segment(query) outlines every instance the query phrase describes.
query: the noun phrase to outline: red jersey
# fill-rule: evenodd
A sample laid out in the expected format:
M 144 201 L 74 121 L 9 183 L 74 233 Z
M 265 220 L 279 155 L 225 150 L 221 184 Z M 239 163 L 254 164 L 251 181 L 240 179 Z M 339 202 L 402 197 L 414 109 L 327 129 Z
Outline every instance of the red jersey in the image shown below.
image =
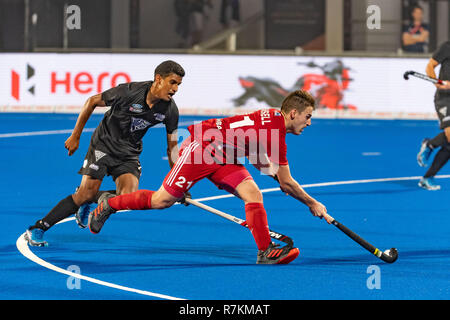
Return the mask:
M 223 163 L 229 163 L 237 158 L 247 156 L 253 164 L 252 155 L 262 154 L 266 154 L 272 162 L 281 165 L 287 165 L 287 148 L 285 140 L 286 130 L 284 118 L 279 110 L 275 109 L 264 109 L 248 114 L 229 117 L 221 119 L 210 119 L 188 127 L 189 132 L 196 141 L 200 142 L 204 150 L 208 150 L 215 159 Z

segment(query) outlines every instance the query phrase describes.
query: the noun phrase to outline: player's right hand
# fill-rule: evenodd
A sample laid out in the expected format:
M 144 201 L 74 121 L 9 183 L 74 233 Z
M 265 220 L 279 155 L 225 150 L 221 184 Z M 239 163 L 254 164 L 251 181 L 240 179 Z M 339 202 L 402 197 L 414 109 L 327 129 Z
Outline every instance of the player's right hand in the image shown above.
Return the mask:
M 178 202 L 185 205 L 186 206 L 190 205 L 188 204 L 190 203 L 186 202 L 186 198 L 192 199 L 192 198 L 191 194 L 187 191 L 186 191 L 182 199 L 181 198 Z
M 71 135 L 65 142 L 65 147 L 68 151 L 68 155 L 70 156 L 78 149 L 79 145 L 79 139 L 76 138 Z
M 450 81 L 443 81 L 443 84 L 435 84 L 436 87 L 440 90 L 449 90 L 450 88 Z

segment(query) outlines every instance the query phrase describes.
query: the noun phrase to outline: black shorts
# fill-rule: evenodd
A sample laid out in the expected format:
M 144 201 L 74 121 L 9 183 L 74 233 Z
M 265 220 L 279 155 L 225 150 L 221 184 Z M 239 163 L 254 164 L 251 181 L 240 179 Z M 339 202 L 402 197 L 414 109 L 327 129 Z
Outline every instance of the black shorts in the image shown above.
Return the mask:
M 100 150 L 94 148 L 90 145 L 82 166 L 78 173 L 82 175 L 87 175 L 98 180 L 103 180 L 104 175 L 112 176 L 113 180 L 115 181 L 117 177 L 123 174 L 130 173 L 134 175 L 139 179 L 141 175 L 141 166 L 138 159 L 122 160 L 115 158 Z
M 448 127 L 450 127 L 450 96 L 447 95 L 443 96 L 436 95 L 435 98 L 435 106 L 437 114 L 439 119 L 440 127 L 442 130 Z

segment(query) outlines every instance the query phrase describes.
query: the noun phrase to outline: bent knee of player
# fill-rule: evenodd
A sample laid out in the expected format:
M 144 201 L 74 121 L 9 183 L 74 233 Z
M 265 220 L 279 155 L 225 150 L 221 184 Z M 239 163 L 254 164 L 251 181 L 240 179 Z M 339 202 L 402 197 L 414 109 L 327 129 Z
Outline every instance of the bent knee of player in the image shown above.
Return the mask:
M 129 186 L 131 187 L 122 188 L 118 190 L 117 189 L 116 195 L 122 195 L 131 193 L 137 191 L 138 189 L 137 187 Z
M 137 191 L 139 187 L 139 179 L 134 175 L 130 173 L 125 173 L 116 178 L 116 195 L 122 195 L 131 193 Z
M 93 201 L 98 191 L 98 188 L 94 187 L 80 187 L 73 196 L 74 200 L 75 203 L 80 204 L 90 201 Z
M 155 209 L 163 209 L 171 207 L 178 199 L 173 196 L 167 192 L 164 188 L 160 188 L 158 191 L 153 194 L 152 199 L 152 208 Z
M 84 175 L 81 182 L 79 187 L 78 187 L 76 192 L 73 194 L 73 198 L 74 202 L 78 205 L 94 200 L 96 195 L 100 188 L 102 181 L 91 177 L 86 175 Z
M 263 197 L 262 193 L 256 184 L 253 180 L 248 179 L 242 182 L 236 187 L 236 191 L 241 199 L 246 203 L 255 203 L 253 202 L 263 203 Z
M 159 201 L 153 205 L 153 203 L 152 202 L 152 207 L 156 209 L 165 209 L 171 207 L 174 203 L 174 202 L 167 200 L 163 200 Z
M 165 209 L 170 207 L 177 201 L 173 201 L 169 199 L 153 199 L 152 197 L 152 208 L 155 209 Z

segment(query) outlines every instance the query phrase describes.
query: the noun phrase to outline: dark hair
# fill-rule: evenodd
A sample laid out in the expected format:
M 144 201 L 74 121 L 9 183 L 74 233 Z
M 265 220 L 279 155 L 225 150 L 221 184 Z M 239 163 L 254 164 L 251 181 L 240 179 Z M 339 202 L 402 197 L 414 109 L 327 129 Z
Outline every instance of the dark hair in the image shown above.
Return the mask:
M 299 112 L 303 112 L 307 107 L 311 107 L 315 110 L 315 99 L 311 94 L 304 90 L 297 90 L 292 92 L 283 100 L 282 104 L 281 109 L 285 114 L 289 112 L 293 109 L 295 109 Z
M 158 74 L 162 76 L 164 78 L 173 73 L 181 77 L 184 77 L 185 73 L 185 72 L 181 65 L 171 60 L 167 60 L 159 64 L 156 68 L 154 73 L 155 77 Z
M 410 11 L 410 15 L 412 15 L 412 13 L 416 10 L 414 9 L 419 9 L 423 12 L 424 11 L 422 7 L 420 5 L 416 4 L 414 5 L 413 5 Z

